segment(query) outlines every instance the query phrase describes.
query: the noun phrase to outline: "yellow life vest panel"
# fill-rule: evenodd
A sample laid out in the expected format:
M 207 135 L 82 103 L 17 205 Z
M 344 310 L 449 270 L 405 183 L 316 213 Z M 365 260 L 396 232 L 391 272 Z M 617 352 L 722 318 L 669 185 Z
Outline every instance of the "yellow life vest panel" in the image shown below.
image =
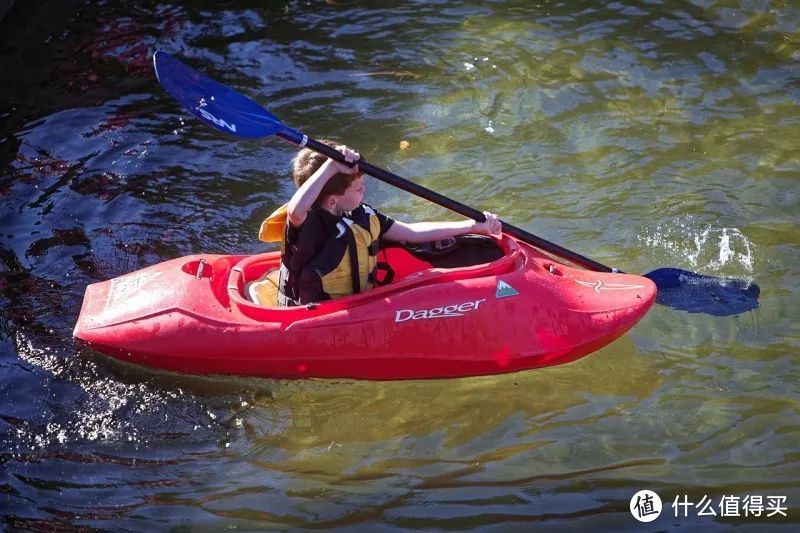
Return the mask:
M 279 207 L 262 222 L 259 232 L 259 240 L 263 242 L 283 242 L 288 214 L 288 203 Z
M 342 254 L 339 263 L 329 272 L 320 271 L 323 291 L 333 299 L 371 289 L 375 286 L 375 271 L 377 264 L 378 239 L 380 234 L 380 224 L 377 217 L 369 207 L 368 229 L 349 218 L 345 217 L 337 225 L 340 231 L 336 238 L 348 240 L 346 253 Z M 358 287 L 355 287 L 353 263 L 354 258 L 357 265 Z M 316 265 L 324 265 L 324 261 L 319 261 Z M 336 245 L 335 249 L 341 248 Z

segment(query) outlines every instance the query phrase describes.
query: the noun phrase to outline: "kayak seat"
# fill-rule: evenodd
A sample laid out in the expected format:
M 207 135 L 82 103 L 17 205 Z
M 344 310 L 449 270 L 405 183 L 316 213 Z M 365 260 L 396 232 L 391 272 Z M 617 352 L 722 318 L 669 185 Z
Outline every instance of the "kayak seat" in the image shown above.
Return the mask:
M 248 300 L 259 305 L 270 307 L 277 307 L 279 280 L 279 268 L 271 268 L 264 273 L 259 279 L 246 283 L 244 293 Z

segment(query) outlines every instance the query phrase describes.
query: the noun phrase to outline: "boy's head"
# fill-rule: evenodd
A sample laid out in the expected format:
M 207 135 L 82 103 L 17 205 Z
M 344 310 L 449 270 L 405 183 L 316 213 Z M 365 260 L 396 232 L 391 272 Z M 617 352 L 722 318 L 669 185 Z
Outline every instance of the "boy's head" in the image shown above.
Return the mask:
M 334 196 L 334 204 L 341 204 L 343 211 L 349 211 L 358 206 L 363 198 L 363 187 L 350 187 L 356 182 L 363 184 L 363 176 L 360 172 L 353 174 L 338 173 L 327 181 L 314 203 L 317 208 Z M 308 148 L 302 148 L 293 160 L 293 180 L 298 188 L 318 170 L 328 158 L 323 155 Z M 335 148 L 340 144 L 329 140 L 321 140 L 322 143 Z M 361 189 L 360 199 L 355 189 Z M 358 202 L 351 206 L 357 199 Z

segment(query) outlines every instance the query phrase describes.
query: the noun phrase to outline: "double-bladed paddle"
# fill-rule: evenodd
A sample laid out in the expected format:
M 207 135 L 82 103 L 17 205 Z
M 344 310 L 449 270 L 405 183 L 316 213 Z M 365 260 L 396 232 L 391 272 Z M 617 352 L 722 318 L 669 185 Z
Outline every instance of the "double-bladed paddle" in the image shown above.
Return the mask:
M 275 135 L 295 145 L 307 147 L 339 162 L 347 163 L 340 152 L 288 126 L 257 103 L 233 90 L 198 73 L 166 52 L 158 51 L 154 54 L 154 65 L 158 81 L 184 108 L 197 116 L 209 125 L 225 133 L 246 138 L 257 138 Z M 664 267 L 645 274 L 658 288 L 658 302 L 671 307 L 691 312 L 701 312 L 719 316 L 738 314 L 758 307 L 759 287 L 754 283 L 738 279 L 708 276 L 677 268 Z M 358 162 L 360 170 L 380 180 L 479 222 L 485 220 L 482 212 L 377 167 L 362 159 Z M 554 255 L 590 270 L 605 272 L 618 271 L 502 221 L 503 232 Z

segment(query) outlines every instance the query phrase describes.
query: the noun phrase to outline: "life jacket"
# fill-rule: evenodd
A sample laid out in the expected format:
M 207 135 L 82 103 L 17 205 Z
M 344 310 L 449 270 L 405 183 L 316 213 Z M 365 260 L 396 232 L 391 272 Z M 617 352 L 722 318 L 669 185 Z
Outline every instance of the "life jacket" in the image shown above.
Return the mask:
M 279 283 L 278 304 L 282 306 L 302 305 L 359 293 L 374 287 L 377 280 L 379 239 L 381 234 L 381 223 L 377 214 L 370 206 L 363 204 L 345 216 L 338 217 L 316 207 L 309 210 L 295 243 L 291 242 L 289 232 L 299 230 L 285 223 Z M 278 219 L 282 216 L 285 222 L 285 210 L 279 209 L 261 225 L 260 238 L 275 237 Z

